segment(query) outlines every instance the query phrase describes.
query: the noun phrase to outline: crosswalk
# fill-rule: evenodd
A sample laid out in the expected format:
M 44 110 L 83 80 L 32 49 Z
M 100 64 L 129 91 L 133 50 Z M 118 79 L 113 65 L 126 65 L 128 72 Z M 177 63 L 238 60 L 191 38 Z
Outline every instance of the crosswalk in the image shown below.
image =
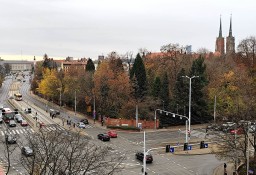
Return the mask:
M 7 130 L 8 131 L 1 130 L 0 132 L 2 136 L 7 135 L 16 135 L 19 134 L 17 135 L 21 134 L 25 134 L 34 133 L 35 131 L 31 128 L 22 129 L 20 128 L 21 129 L 17 129 Z

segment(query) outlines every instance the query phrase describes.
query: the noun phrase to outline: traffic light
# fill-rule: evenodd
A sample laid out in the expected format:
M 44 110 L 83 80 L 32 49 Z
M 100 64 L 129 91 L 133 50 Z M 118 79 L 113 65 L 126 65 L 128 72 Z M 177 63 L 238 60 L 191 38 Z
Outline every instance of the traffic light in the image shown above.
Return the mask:
M 205 147 L 204 141 L 201 141 L 200 144 L 200 149 L 206 148 Z
M 187 151 L 188 149 L 188 143 L 184 143 L 184 149 L 182 150 Z
M 28 113 L 32 113 L 31 110 L 31 108 L 28 108 Z
M 18 114 L 18 109 L 14 109 L 15 112 L 13 113 Z
M 3 108 L 2 110 L 2 116 L 6 115 L 5 114 L 5 110 Z

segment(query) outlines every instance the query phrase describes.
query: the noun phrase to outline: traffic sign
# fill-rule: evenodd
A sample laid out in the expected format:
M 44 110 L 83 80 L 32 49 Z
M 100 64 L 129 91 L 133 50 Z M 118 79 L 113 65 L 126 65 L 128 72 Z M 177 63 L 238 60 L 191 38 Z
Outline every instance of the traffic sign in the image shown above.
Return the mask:
M 188 145 L 188 150 L 192 150 L 192 146 L 190 145 Z
M 173 153 L 174 151 L 174 147 L 170 147 L 170 152 Z

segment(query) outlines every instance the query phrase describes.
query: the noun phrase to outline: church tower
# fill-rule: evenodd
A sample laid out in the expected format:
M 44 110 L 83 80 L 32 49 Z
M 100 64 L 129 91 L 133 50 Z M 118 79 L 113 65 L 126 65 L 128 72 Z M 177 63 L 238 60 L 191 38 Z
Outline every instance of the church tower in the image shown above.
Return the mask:
M 225 54 L 225 50 L 224 50 L 225 48 L 224 43 L 225 45 L 224 41 L 224 37 L 222 37 L 222 26 L 221 19 L 220 17 L 220 22 L 219 35 L 216 40 L 216 43 L 215 52 L 217 52 L 221 55 L 224 55 Z
M 226 53 L 229 54 L 235 53 L 235 39 L 232 35 L 232 15 L 230 18 L 230 23 L 229 34 L 227 38 L 226 36 Z

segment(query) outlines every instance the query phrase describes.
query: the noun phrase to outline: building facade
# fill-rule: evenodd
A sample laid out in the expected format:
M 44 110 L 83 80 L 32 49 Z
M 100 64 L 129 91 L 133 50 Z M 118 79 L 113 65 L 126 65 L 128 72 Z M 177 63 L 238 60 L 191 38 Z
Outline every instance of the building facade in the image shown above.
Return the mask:
M 230 19 L 230 23 L 229 34 L 226 38 L 226 53 L 225 50 L 225 41 L 223 36 L 222 35 L 222 24 L 221 19 L 220 17 L 220 22 L 219 35 L 216 39 L 215 53 L 219 54 L 221 56 L 225 54 L 231 54 L 235 53 L 235 38 L 236 37 L 232 36 L 232 16 Z
M 5 64 L 9 64 L 10 68 L 10 72 L 14 73 L 22 71 L 32 71 L 33 66 L 33 62 L 31 61 L 23 61 L 12 60 L 8 61 L 0 61 L 0 65 L 4 66 L 5 68 Z

